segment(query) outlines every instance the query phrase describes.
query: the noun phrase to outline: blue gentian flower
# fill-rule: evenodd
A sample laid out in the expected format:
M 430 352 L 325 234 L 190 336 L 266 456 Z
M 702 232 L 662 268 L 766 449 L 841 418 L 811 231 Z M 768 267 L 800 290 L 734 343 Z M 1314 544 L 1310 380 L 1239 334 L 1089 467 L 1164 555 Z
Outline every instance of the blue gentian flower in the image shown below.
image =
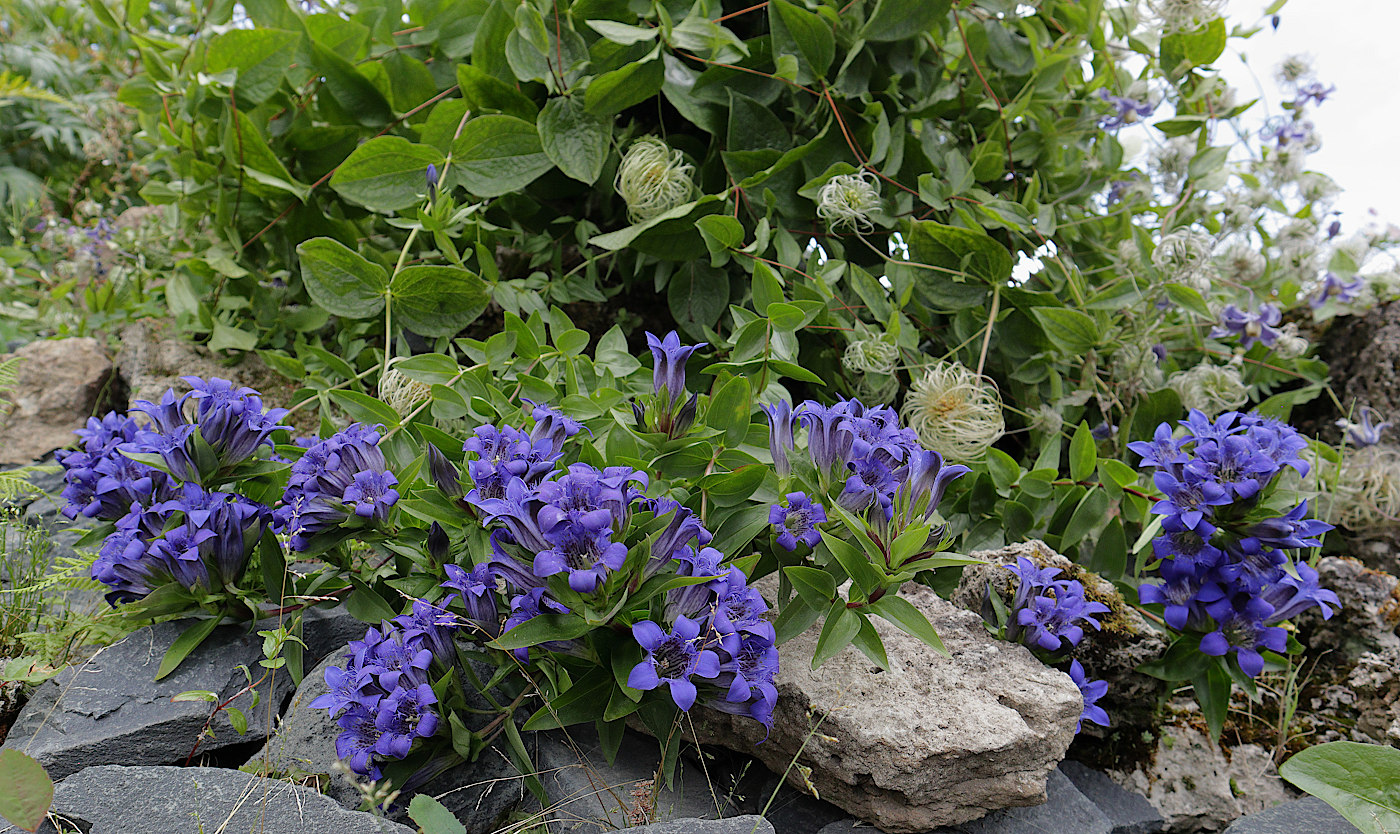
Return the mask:
M 780 479 L 788 477 L 791 472 L 791 464 L 787 453 L 795 448 L 793 435 L 794 419 L 791 406 L 786 401 L 780 401 L 771 405 L 760 405 L 769 421 L 769 446 L 775 469 Z
M 647 331 L 645 335 L 654 359 L 654 384 L 653 393 L 658 395 L 664 390 L 668 393 L 671 408 L 685 395 L 686 363 L 691 355 L 708 344 L 682 345 L 679 336 L 675 331 L 671 331 L 662 339 Z
M 659 625 L 649 620 L 641 621 L 632 627 L 633 637 L 646 653 L 644 659 L 630 671 L 627 683 L 629 687 L 640 690 L 652 690 L 664 684 L 668 687 L 672 701 L 685 712 L 695 703 L 698 693 L 695 683 L 690 680 L 691 676 L 714 679 L 718 676 L 720 669 L 719 657 L 715 652 L 701 646 L 701 623 L 681 615 L 676 620 L 668 636 Z
M 400 497 L 395 476 L 390 472 L 379 445 L 380 435 L 376 429 L 356 422 L 331 437 L 314 444 L 293 464 L 281 506 L 276 513 L 278 528 L 290 534 L 291 550 L 304 551 L 311 547 L 314 536 L 339 528 L 353 518 L 372 524 L 383 524 Z
M 776 504 L 770 508 L 769 523 L 778 529 L 776 543 L 788 551 L 795 551 L 799 541 L 810 547 L 815 547 L 820 541 L 821 536 L 816 526 L 828 520 L 824 506 L 818 503 L 813 503 L 806 493 L 800 491 L 786 494 L 787 506 Z
M 1108 686 L 1106 681 L 1089 681 L 1081 662 L 1073 659 L 1067 672 L 1080 691 L 1084 704 L 1083 710 L 1075 732 L 1080 732 L 1084 719 L 1103 727 L 1109 726 L 1110 720 L 1105 710 L 1096 704 L 1106 693 Z

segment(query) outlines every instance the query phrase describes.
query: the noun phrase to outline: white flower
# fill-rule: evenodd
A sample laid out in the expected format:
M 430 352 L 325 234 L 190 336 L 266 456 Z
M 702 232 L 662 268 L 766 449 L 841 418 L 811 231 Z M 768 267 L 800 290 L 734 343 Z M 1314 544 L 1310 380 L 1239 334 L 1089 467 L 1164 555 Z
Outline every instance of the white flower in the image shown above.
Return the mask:
M 691 177 L 694 167 L 684 161 L 683 152 L 671 149 L 663 140 L 650 136 L 644 136 L 633 142 L 621 162 L 615 181 L 615 189 L 628 206 L 629 217 L 633 223 L 645 222 L 685 202 L 691 195 L 693 188 Z
M 936 362 L 926 368 L 922 376 L 915 380 L 907 394 L 901 412 L 901 417 L 907 426 L 914 431 L 924 445 L 950 459 L 967 460 L 981 456 L 1006 431 L 1000 398 L 994 383 L 956 362 Z
M 854 174 L 836 175 L 821 187 L 818 198 L 817 214 L 833 230 L 844 228 L 854 231 L 874 228 L 869 216 L 880 208 L 879 192 L 870 172 L 862 171 Z
M 1275 78 L 1281 86 L 1292 87 L 1311 78 L 1315 74 L 1311 56 L 1304 54 L 1293 54 L 1285 57 L 1275 69 Z

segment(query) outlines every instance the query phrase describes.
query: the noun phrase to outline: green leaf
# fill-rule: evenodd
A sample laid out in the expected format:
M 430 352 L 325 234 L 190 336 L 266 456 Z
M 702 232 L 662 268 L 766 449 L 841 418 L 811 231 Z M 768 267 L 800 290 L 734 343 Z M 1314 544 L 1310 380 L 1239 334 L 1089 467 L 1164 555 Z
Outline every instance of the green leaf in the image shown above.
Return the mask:
M 799 596 L 810 605 L 819 610 L 830 605 L 836 595 L 837 586 L 834 578 L 827 572 L 817 568 L 805 566 L 789 566 L 782 569 L 784 573 L 792 583 Z
M 1097 345 L 1100 339 L 1099 329 L 1093 318 L 1080 311 L 1062 307 L 1040 306 L 1031 308 L 1031 312 L 1041 326 L 1051 343 L 1059 352 L 1071 354 L 1080 354 Z
M 792 55 L 798 60 L 798 82 L 806 84 L 825 77 L 835 57 L 835 40 L 831 26 L 819 16 L 784 0 L 769 0 L 769 21 L 773 44 L 773 56 Z
M 728 275 L 724 271 L 711 267 L 707 263 L 693 261 L 684 265 L 673 275 L 667 288 L 668 304 L 671 314 L 686 332 L 697 338 L 703 338 L 705 328 L 712 327 L 717 323 L 727 306 L 729 287 Z
M 495 197 L 522 189 L 554 166 L 546 154 L 535 126 L 527 121 L 509 115 L 485 115 L 470 120 L 453 146 L 453 170 L 465 188 L 474 195 L 482 197 Z
M 1290 783 L 1329 804 L 1364 834 L 1381 834 L 1400 831 L 1400 750 L 1386 745 L 1366 744 L 1348 741 L 1334 741 L 1312 747 L 1295 754 L 1279 768 L 1280 775 Z
M 1231 150 L 1231 146 L 1207 147 L 1195 155 L 1188 164 L 1188 174 L 1191 180 L 1195 180 L 1203 178 L 1223 167 Z
M 558 728 L 596 719 L 599 715 L 599 707 L 607 703 L 611 688 L 615 685 L 611 670 L 595 668 L 559 695 L 551 699 L 525 722 L 523 729 L 530 731 Z M 527 626 L 528 622 L 511 630 L 516 631 Z
M 333 239 L 322 237 L 303 242 L 297 249 L 303 280 L 311 299 L 319 306 L 335 315 L 357 319 L 375 317 L 384 309 L 389 273 L 382 267 L 372 263 Z
M 1063 530 L 1058 550 L 1065 551 L 1077 544 L 1092 531 L 1094 527 L 1103 522 L 1107 517 L 1110 501 L 1108 494 L 1102 489 L 1090 489 L 1080 501 Z
M 312 47 L 313 63 L 325 80 L 325 85 L 337 103 L 361 125 L 367 127 L 378 127 L 388 124 L 393 118 L 393 109 L 379 89 L 350 62 L 333 51 L 313 42 Z
M 514 116 L 528 121 L 536 118 L 537 108 L 532 101 L 513 86 L 471 64 L 460 64 L 457 69 L 456 77 L 466 108 L 475 114 L 492 111 Z
M 1206 26 L 1195 31 L 1172 34 L 1161 38 L 1160 57 L 1162 69 L 1173 76 L 1191 68 L 1209 64 L 1218 59 L 1225 49 L 1227 38 L 1227 28 L 1224 18 L 1216 18 Z
M 378 626 L 381 621 L 395 617 L 399 613 L 377 592 L 358 578 L 350 578 L 349 582 L 355 588 L 344 601 L 345 608 L 356 620 Z
M 467 834 L 467 829 L 451 812 L 436 799 L 429 795 L 420 793 L 413 796 L 408 809 L 409 815 L 423 831 L 429 834 Z
M 537 128 L 545 154 L 565 175 L 590 185 L 600 176 L 609 151 L 611 138 L 611 123 L 586 111 L 577 96 L 551 98 L 538 116 Z
M 865 552 L 851 543 L 832 535 L 823 535 L 819 547 L 826 549 L 863 594 L 869 595 L 880 584 L 881 579 Z
M 221 618 L 217 616 L 195 622 L 174 640 L 164 656 L 153 680 L 159 681 L 173 672 L 187 656 L 203 642 L 217 627 Z
M 925 615 L 909 601 L 896 595 L 888 594 L 867 606 L 870 611 L 892 623 L 908 634 L 922 641 L 944 656 L 950 656 L 943 642 Z
M 932 221 L 913 221 L 908 239 L 912 260 L 938 268 L 935 278 L 949 280 L 949 273 L 962 273 L 979 278 L 990 284 L 998 284 L 1010 278 L 1013 266 L 1012 256 L 1006 248 L 983 232 L 942 224 Z
M 1097 459 L 1096 443 L 1091 430 L 1085 422 L 1081 422 L 1076 428 L 1070 446 L 1070 472 L 1072 480 L 1078 482 L 1087 480 L 1095 468 Z
M 372 425 L 379 424 L 389 427 L 397 426 L 401 421 L 399 414 L 379 399 L 357 391 L 335 390 L 329 392 L 330 399 L 346 411 L 352 419 Z
M 859 630 L 851 642 L 881 670 L 888 671 L 891 667 L 881 638 L 867 615 L 862 611 L 856 611 L 856 615 L 859 622 Z
M 1193 678 L 1192 683 L 1198 703 L 1206 720 L 1210 736 L 1213 741 L 1218 740 L 1228 711 L 1232 682 L 1230 674 L 1223 666 L 1224 659 L 1217 659 L 1207 666 L 1203 675 Z
M 39 762 L 16 749 L 0 749 L 0 783 L 6 787 L 0 791 L 0 815 L 13 824 L 28 831 L 37 831 L 44 821 L 52 804 L 54 789 L 53 782 Z
M 696 225 L 710 252 L 713 266 L 721 266 L 727 259 L 729 250 L 736 248 L 744 241 L 744 226 L 735 218 L 725 215 L 716 214 L 703 217 L 696 221 Z
M 573 614 L 544 614 L 526 621 L 512 628 L 488 644 L 492 648 L 507 650 L 530 647 L 549 641 L 574 639 L 590 631 L 592 627 L 583 618 Z
M 946 16 L 953 0 L 880 0 L 861 31 L 860 37 L 869 42 L 902 41 L 931 30 L 935 24 Z
M 1217 317 L 1210 309 L 1206 301 L 1200 292 L 1193 287 L 1169 281 L 1165 286 L 1166 295 L 1171 302 L 1195 313 L 1207 320 L 1213 320 Z
M 655 56 L 640 62 L 633 62 L 594 78 L 588 85 L 584 93 L 584 104 L 588 113 L 600 118 L 613 116 L 628 108 L 655 97 L 660 91 L 664 82 L 664 63 Z
M 742 444 L 747 434 L 750 423 L 751 395 L 749 380 L 741 376 L 732 379 L 721 388 L 711 399 L 706 410 L 705 419 L 707 425 L 724 432 L 724 444 L 732 449 Z
M 474 273 L 457 267 L 420 265 L 407 267 L 394 276 L 388 292 L 393 300 L 392 314 L 394 319 L 413 331 L 429 337 L 452 336 L 457 334 L 480 315 L 490 300 L 490 291 L 485 282 Z
M 431 163 L 440 170 L 444 162 L 443 156 L 436 148 L 422 144 L 416 144 L 397 136 L 381 136 L 369 140 L 355 149 L 339 167 L 329 181 L 330 186 L 348 200 L 378 212 L 396 212 L 419 204 L 424 200 L 427 190 L 426 170 Z
M 584 22 L 609 41 L 625 46 L 644 41 L 655 39 L 660 33 L 661 29 L 630 25 L 608 20 L 597 20 L 589 19 Z
M 863 619 L 846 607 L 846 600 L 838 598 L 830 607 L 815 647 L 811 667 L 814 671 L 828 659 L 838 653 L 852 642 L 860 630 Z
M 268 28 L 234 29 L 218 35 L 209 44 L 205 67 L 206 72 L 217 74 L 229 69 L 238 70 L 234 91 L 240 107 L 251 107 L 260 104 L 272 95 L 280 85 L 294 57 L 294 48 L 301 38 L 297 32 Z
M 246 716 L 239 708 L 230 706 L 223 710 L 226 712 L 231 725 L 235 732 L 239 735 L 246 735 L 248 728 L 248 721 Z

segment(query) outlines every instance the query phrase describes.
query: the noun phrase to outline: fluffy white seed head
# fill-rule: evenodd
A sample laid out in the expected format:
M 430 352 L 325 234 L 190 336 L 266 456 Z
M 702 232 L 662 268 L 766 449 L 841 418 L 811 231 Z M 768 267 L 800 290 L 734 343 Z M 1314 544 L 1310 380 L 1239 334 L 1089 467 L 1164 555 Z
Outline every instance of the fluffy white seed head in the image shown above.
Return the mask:
M 879 191 L 870 172 L 862 171 L 857 173 L 834 176 L 819 189 L 817 214 L 832 230 L 847 229 L 853 231 L 866 231 L 874 227 L 869 216 L 880 208 Z
M 1308 340 L 1298 333 L 1297 323 L 1289 322 L 1280 329 L 1273 348 L 1276 354 L 1282 359 L 1294 359 L 1303 356 L 1310 346 Z
M 1267 265 L 1263 254 L 1250 244 L 1243 242 L 1237 242 L 1230 245 L 1222 254 L 1217 265 L 1220 272 L 1226 279 L 1238 283 L 1249 284 L 1263 277 Z
M 692 195 L 693 185 L 691 178 L 694 167 L 685 162 L 683 153 L 670 147 L 658 137 L 645 136 L 634 141 L 623 158 L 615 180 L 615 189 L 628 206 L 629 217 L 633 223 L 645 222 L 685 202 Z
M 1306 455 L 1312 464 L 1313 486 L 1316 496 L 1314 503 L 1320 518 L 1357 533 L 1379 533 L 1400 528 L 1400 451 L 1384 444 L 1360 448 L 1344 450 L 1339 463 L 1333 463 L 1315 455 Z
M 1189 281 L 1204 272 L 1209 265 L 1214 243 L 1212 236 L 1190 227 L 1174 230 L 1163 237 L 1152 254 L 1152 261 L 1168 280 L 1179 282 Z
M 1302 54 L 1292 54 L 1284 58 L 1275 69 L 1275 77 L 1279 84 L 1286 87 L 1293 87 L 1312 78 L 1314 71 L 1313 60 L 1310 55 Z
M 914 431 L 925 446 L 953 460 L 970 460 L 980 456 L 1006 431 L 999 392 L 992 381 L 955 362 L 937 362 L 926 367 L 907 393 L 901 412 L 904 423 Z
M 1147 0 L 1147 5 L 1155 17 L 1162 34 L 1167 35 L 1184 32 L 1191 32 L 1203 28 L 1221 16 L 1227 0 Z
M 845 351 L 842 359 L 844 367 L 849 371 L 860 374 L 892 375 L 899 361 L 899 351 L 897 347 L 877 337 L 871 337 L 852 342 Z
M 410 378 L 395 368 L 391 367 L 381 375 L 378 387 L 379 398 L 400 415 L 405 416 L 416 407 L 430 398 L 431 390 L 429 385 Z
M 1187 370 L 1172 374 L 1167 384 L 1178 393 L 1184 407 L 1198 409 L 1209 415 L 1214 415 L 1243 406 L 1248 400 L 1248 394 L 1238 369 L 1232 365 L 1214 365 L 1207 361 Z

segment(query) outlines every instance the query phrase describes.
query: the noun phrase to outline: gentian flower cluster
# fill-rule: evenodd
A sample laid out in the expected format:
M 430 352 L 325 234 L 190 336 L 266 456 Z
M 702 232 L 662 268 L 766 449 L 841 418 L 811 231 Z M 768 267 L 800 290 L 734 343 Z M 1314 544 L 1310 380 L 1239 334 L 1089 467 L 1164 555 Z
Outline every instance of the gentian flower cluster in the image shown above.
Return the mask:
M 329 691 L 313 700 L 310 707 L 328 710 L 342 731 L 336 741 L 336 752 L 355 772 L 375 780 L 382 778 L 381 764 L 406 758 L 419 740 L 433 737 L 445 725 L 432 684 L 459 666 L 453 636 L 457 628 L 456 618 L 441 608 L 417 599 L 411 611 L 368 629 L 363 640 L 351 641 L 344 656 L 345 665 L 325 669 L 325 681 Z
M 881 537 L 887 537 L 909 525 L 931 519 L 949 483 L 969 471 L 967 466 L 946 464 L 940 453 L 923 448 L 912 430 L 900 426 L 898 413 L 887 407 L 867 407 L 856 400 L 843 400 L 829 407 L 809 400 L 792 409 L 785 402 L 763 407 L 769 419 L 771 450 L 778 475 L 786 480 L 793 472 L 793 463 L 788 454 L 796 449 L 794 434 L 797 427 L 806 427 L 805 444 L 815 485 L 834 497 L 834 504 L 847 511 L 864 517 Z M 786 505 L 773 505 L 769 515 L 780 547 L 792 551 L 801 543 L 813 548 L 821 538 L 817 527 L 828 518 L 826 507 L 801 490 L 786 494 Z
M 173 390 L 168 390 L 158 403 L 138 401 L 133 408 L 149 418 L 149 426 L 137 432 L 134 441 L 123 447 L 126 451 L 159 455 L 170 473 L 181 481 L 201 483 L 215 473 L 225 471 L 253 457 L 260 447 L 272 448 L 271 433 L 291 428 L 277 422 L 288 413 L 286 409 L 265 409 L 259 395 L 250 388 L 237 388 L 230 381 L 214 378 L 182 377 L 193 389 L 178 398 Z M 186 407 L 192 400 L 194 407 Z
M 695 421 L 698 399 L 697 393 L 686 397 L 686 363 L 692 355 L 707 344 L 683 345 L 678 334 L 672 330 L 662 339 L 648 332 L 646 338 L 654 359 L 653 380 L 653 394 L 650 401 L 650 410 L 644 402 L 633 401 L 633 408 L 637 426 L 640 430 L 662 433 L 673 439 L 684 435 Z
M 140 426 L 135 419 L 112 412 L 101 418 L 89 418 L 86 428 L 75 430 L 81 440 L 79 449 L 59 451 L 55 457 L 63 467 L 66 485 L 61 494 L 67 502 L 62 511 L 70 520 L 80 516 L 106 521 L 115 521 L 127 515 L 133 504 L 169 498 L 168 480 L 166 474 L 146 464 L 135 461 L 120 452 L 120 447 L 134 442 Z
M 1099 630 L 1101 626 L 1093 615 L 1107 613 L 1111 610 L 1104 604 L 1086 599 L 1084 587 L 1079 581 L 1059 578 L 1062 571 L 1058 568 L 1041 568 L 1025 557 L 1018 557 L 1018 564 L 1005 566 L 1018 580 L 1010 611 L 1014 618 L 1008 625 L 1008 639 L 1021 641 L 1028 645 L 1051 653 L 1071 649 L 1079 644 L 1084 636 L 1084 624 Z
M 1162 581 L 1139 586 L 1141 602 L 1162 605 L 1165 622 L 1176 630 L 1200 634 L 1200 650 L 1210 656 L 1232 656 L 1246 675 L 1257 676 L 1264 668 L 1263 651 L 1284 652 L 1287 634 L 1278 624 L 1316 605 L 1326 619 L 1339 604 L 1336 594 L 1319 586 L 1317 572 L 1306 563 L 1292 558 L 1289 552 L 1318 546 L 1331 525 L 1309 518 L 1306 500 L 1287 510 L 1271 504 L 1279 478 L 1289 467 L 1305 475 L 1310 467 L 1299 455 L 1307 443 L 1293 428 L 1279 421 L 1230 411 L 1213 420 L 1195 410 L 1179 425 L 1187 431 L 1178 439 L 1169 424 L 1160 424 L 1152 440 L 1128 444 L 1142 459 L 1141 466 L 1157 470 L 1152 478 L 1165 497 L 1154 505 L 1153 512 L 1162 516 L 1162 533 L 1151 542 Z
M 491 531 L 492 556 L 472 569 L 447 565 L 448 603 L 455 612 L 459 603 L 473 634 L 492 637 L 545 614 L 579 612 L 586 606 L 605 611 L 618 596 L 657 576 L 695 577 L 695 583 L 669 590 L 649 618 L 631 623 L 631 632 L 645 655 L 629 674 L 628 686 L 646 691 L 665 686 L 675 705 L 687 710 L 697 702 L 770 724 L 777 693 L 772 681 L 777 668 L 774 627 L 764 618 L 768 607 L 740 569 L 721 566 L 725 555 L 707 545 L 713 537 L 691 510 L 671 500 L 646 498 L 647 475 L 629 467 L 598 468 L 585 463 L 561 464 L 564 442 L 582 427 L 549 406 L 532 404 L 534 425 L 529 433 L 510 426 L 482 426 L 463 447 L 469 455 L 462 499 Z M 552 641 L 513 652 L 524 663 L 537 651 L 578 653 L 578 639 Z M 443 458 L 440 484 L 451 485 L 458 480 Z M 504 591 L 503 608 L 497 613 L 498 588 Z M 658 386 L 669 397 L 674 380 Z M 639 541 L 638 529 L 651 531 Z
M 1098 126 L 1105 130 L 1114 130 L 1152 115 L 1157 105 L 1149 101 L 1142 101 L 1126 96 L 1114 95 L 1106 89 L 1101 89 L 1098 94 L 1100 99 L 1107 103 L 1113 108 L 1113 112 L 1101 119 Z
M 195 483 L 185 483 L 167 500 L 133 504 L 128 514 L 116 522 L 116 532 L 106 539 L 92 568 L 92 576 L 112 588 L 105 596 L 111 604 L 136 600 L 173 581 L 189 590 L 216 593 L 235 586 L 245 570 L 249 557 L 271 519 L 269 508 L 237 495 L 207 491 Z
M 356 423 L 328 438 L 315 443 L 293 464 L 282 502 L 275 515 L 276 529 L 290 534 L 290 549 L 300 552 L 312 548 L 314 536 L 336 529 L 353 520 L 372 525 L 383 523 L 400 497 L 397 478 L 390 472 L 379 446 L 380 436 L 376 428 Z
M 1281 314 L 1277 306 L 1266 303 L 1260 305 L 1257 311 L 1252 312 L 1243 310 L 1232 304 L 1225 307 L 1221 314 L 1220 322 L 1210 333 L 1212 339 L 1234 335 L 1239 337 L 1243 348 L 1248 349 L 1257 342 L 1261 342 L 1267 346 L 1272 346 L 1279 337 L 1277 328 L 1281 321 Z
M 216 473 L 227 472 L 256 455 L 261 447 L 272 448 L 271 433 L 289 428 L 276 423 L 287 413 L 285 409 L 265 409 L 257 393 L 224 380 L 183 377 L 192 390 L 181 396 L 168 389 L 158 403 L 139 401 L 134 410 L 144 415 L 144 421 L 112 412 L 78 430 L 82 448 L 57 455 L 65 470 L 64 513 L 116 523 L 93 566 L 91 575 L 113 589 L 105 596 L 113 603 L 137 600 L 161 586 L 175 581 L 188 590 L 209 594 L 236 587 L 253 550 L 271 519 L 268 508 L 238 496 L 205 490 L 200 484 Z M 157 454 L 168 472 L 128 456 Z
M 1060 578 L 1063 570 L 1053 567 L 1041 567 L 1026 557 L 1018 557 L 1017 564 L 1004 566 L 1018 581 L 1009 609 L 1010 620 L 1007 624 L 1006 639 L 1021 642 L 1030 648 L 1056 654 L 1070 651 L 1083 640 L 1085 624 L 1097 630 L 1102 627 L 1095 615 L 1107 613 L 1111 610 L 1104 604 L 1086 599 L 1082 582 Z M 1076 733 L 1085 719 L 1101 726 L 1109 726 L 1108 714 L 1095 704 L 1107 691 L 1107 682 L 1089 680 L 1081 663 L 1073 659 L 1067 671 L 1080 690 L 1085 704 Z

